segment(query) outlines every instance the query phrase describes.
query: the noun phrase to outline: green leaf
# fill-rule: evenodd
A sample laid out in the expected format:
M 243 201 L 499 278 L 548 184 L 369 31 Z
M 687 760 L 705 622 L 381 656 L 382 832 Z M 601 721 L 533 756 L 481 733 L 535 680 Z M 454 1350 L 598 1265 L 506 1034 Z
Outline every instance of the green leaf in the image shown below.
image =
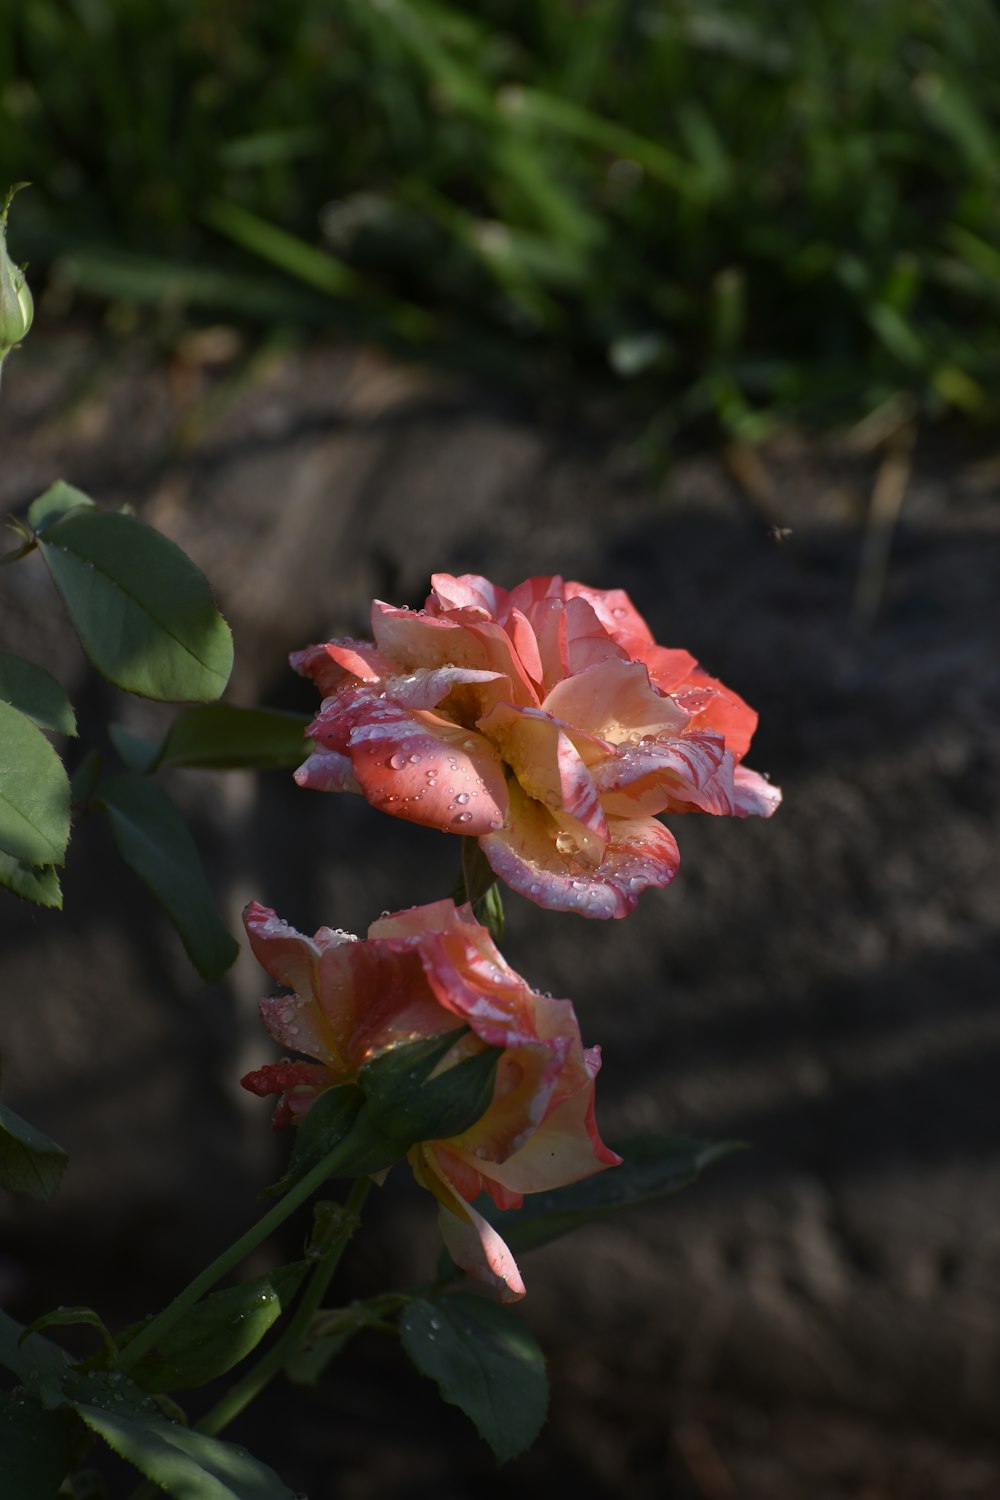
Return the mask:
M 16 895 L 41 906 L 62 910 L 62 894 L 58 876 L 53 866 L 34 866 L 15 859 L 11 856 L 0 852 L 0 884 Z
M 0 1105 L 0 1185 L 9 1191 L 21 1193 L 40 1200 L 49 1200 L 57 1190 L 68 1160 L 67 1153 L 52 1140 L 4 1105 Z
M 71 796 L 74 807 L 89 802 L 96 788 L 100 778 L 103 762 L 101 753 L 92 747 L 84 755 L 74 770 L 70 778 Z
M 197 971 L 208 982 L 219 979 L 236 958 L 240 949 L 219 916 L 195 846 L 180 812 L 161 788 L 132 775 L 122 774 L 111 778 L 100 786 L 96 800 L 108 811 L 117 848 L 123 859 L 145 882 L 171 918 Z
M 213 769 L 277 769 L 297 767 L 309 752 L 310 747 L 304 736 L 309 716 L 282 711 L 228 704 L 212 704 L 192 707 L 182 711 L 174 721 L 160 751 L 158 764 L 172 764 Z
M 470 1418 L 501 1463 L 529 1448 L 544 1424 L 548 1402 L 548 1385 L 543 1354 L 529 1332 L 508 1308 L 476 1296 L 456 1294 L 433 1302 L 417 1298 L 407 1304 L 399 1321 L 402 1345 L 419 1371 L 435 1381 L 445 1402 L 459 1407 Z
M 94 502 L 82 491 L 60 480 L 55 483 L 29 506 L 27 514 L 28 523 L 35 533 L 41 533 L 49 525 L 60 519 L 65 514 L 80 507 L 94 508 Z
M 666 1197 L 693 1182 L 704 1168 L 743 1147 L 739 1142 L 709 1143 L 669 1134 L 634 1137 L 615 1146 L 623 1160 L 622 1164 L 573 1185 L 547 1193 L 527 1195 L 523 1208 L 502 1213 L 484 1200 L 476 1205 L 489 1219 L 515 1254 L 551 1241 L 587 1223 L 632 1206 Z
M 13 1500 L 55 1500 L 63 1480 L 72 1462 L 72 1440 L 75 1423 L 70 1412 L 46 1410 L 35 1397 L 26 1392 L 0 1392 L 0 1475 L 4 1483 L 3 1493 Z
M 40 727 L 75 738 L 77 731 L 73 708 L 63 688 L 53 676 L 42 668 L 15 655 L 0 652 L 0 698 L 33 720 Z
M 69 1368 L 69 1357 L 59 1346 L 37 1334 L 25 1335 L 25 1327 L 0 1309 L 0 1364 L 15 1374 L 20 1382 L 26 1384 L 33 1379 L 51 1379 L 59 1383 Z
M 70 786 L 62 762 L 41 730 L 20 712 L 5 702 L 0 702 L 0 744 L 3 748 L 0 763 L 0 850 L 29 865 L 62 865 L 70 830 Z
M 228 1371 L 250 1354 L 294 1297 L 308 1264 L 304 1261 L 274 1271 L 252 1281 L 214 1293 L 195 1306 L 162 1337 L 155 1350 L 138 1361 L 130 1372 L 131 1378 L 147 1392 L 163 1392 L 198 1387 Z
M 217 698 L 225 688 L 232 667 L 233 651 L 230 629 L 216 609 L 205 577 L 176 545 L 134 517 L 80 507 L 48 523 L 38 543 L 85 651 L 95 667 L 115 685 L 139 695 L 163 701 L 205 701 Z
M 125 1414 L 93 1403 L 79 1402 L 72 1405 L 82 1420 L 116 1452 L 176 1500 L 295 1500 L 292 1493 L 271 1469 L 254 1459 L 246 1450 L 152 1415 Z
M 151 772 L 159 761 L 161 747 L 158 742 L 148 740 L 118 723 L 109 723 L 108 728 L 109 736 L 115 748 L 128 770 L 139 775 L 145 775 Z

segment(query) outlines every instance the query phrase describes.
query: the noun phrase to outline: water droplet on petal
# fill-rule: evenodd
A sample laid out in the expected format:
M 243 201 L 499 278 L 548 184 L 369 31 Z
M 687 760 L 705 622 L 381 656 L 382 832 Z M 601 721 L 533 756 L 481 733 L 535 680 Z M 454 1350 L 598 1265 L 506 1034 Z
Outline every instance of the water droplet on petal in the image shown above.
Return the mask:
M 455 822 L 466 823 L 472 820 L 472 812 L 462 812 L 456 816 Z
M 422 756 L 418 753 L 410 754 L 409 760 L 411 764 L 418 764 L 422 761 Z
M 406 763 L 406 757 L 402 754 L 397 752 L 390 757 L 389 762 L 389 766 L 394 769 L 401 769 Z
M 470 801 L 469 794 L 465 792 L 462 792 L 457 794 L 454 800 L 458 805 L 465 805 Z

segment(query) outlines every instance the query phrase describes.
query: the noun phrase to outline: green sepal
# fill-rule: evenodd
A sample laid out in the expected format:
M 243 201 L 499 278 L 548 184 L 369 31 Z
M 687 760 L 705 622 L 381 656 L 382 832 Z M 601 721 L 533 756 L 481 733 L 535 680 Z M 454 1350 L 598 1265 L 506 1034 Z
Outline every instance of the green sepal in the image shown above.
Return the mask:
M 199 1387 L 229 1371 L 251 1353 L 293 1299 L 308 1267 L 306 1260 L 279 1268 L 257 1279 L 214 1293 L 199 1302 L 163 1335 L 154 1349 L 139 1360 L 130 1370 L 131 1379 L 146 1392 L 158 1393 Z

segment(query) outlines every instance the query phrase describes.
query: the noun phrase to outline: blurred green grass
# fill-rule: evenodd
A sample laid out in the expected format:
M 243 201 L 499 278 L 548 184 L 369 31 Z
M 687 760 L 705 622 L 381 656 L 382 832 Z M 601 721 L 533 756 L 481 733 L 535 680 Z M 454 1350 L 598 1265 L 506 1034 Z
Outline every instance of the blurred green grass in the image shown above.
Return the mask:
M 12 251 L 80 293 L 311 328 L 336 327 L 513 381 L 542 398 L 616 387 L 657 420 L 663 432 L 706 417 L 750 441 L 782 419 L 821 423 L 859 417 L 903 391 L 927 412 L 995 418 L 1000 402 L 1000 12 L 992 0 L 817 0 L 805 7 L 760 0 L 290 0 L 0 0 L 0 182 L 31 179 L 11 226 Z

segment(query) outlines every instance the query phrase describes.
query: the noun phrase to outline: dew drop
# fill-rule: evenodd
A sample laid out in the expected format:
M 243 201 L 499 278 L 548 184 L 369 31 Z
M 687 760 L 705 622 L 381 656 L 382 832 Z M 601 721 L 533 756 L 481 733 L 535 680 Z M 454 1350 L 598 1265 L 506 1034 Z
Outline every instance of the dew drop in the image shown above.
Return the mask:
M 626 611 L 624 607 L 618 606 L 612 609 L 612 615 L 616 618 L 620 619 L 625 617 Z
M 465 805 L 470 801 L 469 794 L 465 792 L 462 792 L 457 794 L 454 800 L 459 805 Z
M 537 895 L 541 892 L 541 887 L 539 883 L 535 882 L 530 885 L 529 890 L 531 895 Z
M 414 753 L 409 756 L 410 763 L 415 765 L 420 763 L 423 757 L 418 753 Z
M 472 820 L 472 812 L 462 812 L 456 816 L 455 822 L 466 823 Z
M 561 853 L 565 854 L 573 852 L 576 843 L 572 835 L 566 832 L 561 832 L 556 836 L 555 843 L 556 849 Z
M 390 757 L 389 762 L 390 767 L 397 770 L 402 768 L 406 763 L 406 757 L 402 754 L 397 752 Z

